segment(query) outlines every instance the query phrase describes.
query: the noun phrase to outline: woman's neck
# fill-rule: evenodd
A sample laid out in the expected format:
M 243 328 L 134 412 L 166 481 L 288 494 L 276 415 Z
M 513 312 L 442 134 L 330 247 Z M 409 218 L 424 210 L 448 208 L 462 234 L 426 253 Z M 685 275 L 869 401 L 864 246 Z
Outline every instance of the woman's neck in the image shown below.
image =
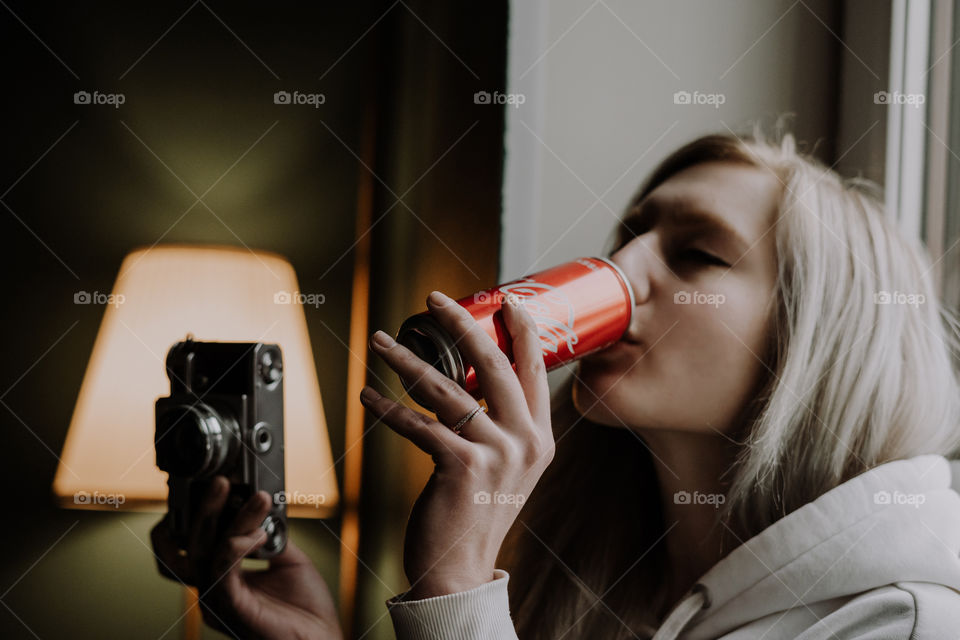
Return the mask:
M 665 540 L 670 574 L 666 581 L 668 592 L 668 610 L 695 582 L 731 549 L 723 547 L 723 540 L 730 537 L 725 525 L 719 521 L 718 514 L 729 485 L 729 477 L 724 475 L 734 462 L 737 448 L 724 436 L 715 432 L 706 433 L 642 430 L 640 434 L 651 451 L 658 479 L 666 533 Z

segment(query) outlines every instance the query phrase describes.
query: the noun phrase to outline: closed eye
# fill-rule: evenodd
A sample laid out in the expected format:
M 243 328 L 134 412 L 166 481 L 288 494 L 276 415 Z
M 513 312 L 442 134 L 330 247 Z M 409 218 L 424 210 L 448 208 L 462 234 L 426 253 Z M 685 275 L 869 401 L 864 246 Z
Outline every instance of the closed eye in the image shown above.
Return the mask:
M 690 248 L 683 252 L 682 257 L 698 262 L 723 267 L 729 267 L 730 265 L 719 257 L 700 249 Z

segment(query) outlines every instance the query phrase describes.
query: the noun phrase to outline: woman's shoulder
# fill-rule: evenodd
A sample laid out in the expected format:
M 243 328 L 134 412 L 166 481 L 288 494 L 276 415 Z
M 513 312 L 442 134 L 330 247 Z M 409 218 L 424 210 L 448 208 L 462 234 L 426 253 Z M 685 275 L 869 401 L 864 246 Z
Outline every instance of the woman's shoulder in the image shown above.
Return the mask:
M 938 638 L 960 638 L 960 592 L 946 585 L 927 582 L 901 582 L 892 585 L 910 595 L 913 601 L 915 624 L 911 639 L 922 640 Z
M 852 639 L 880 637 L 901 640 L 936 640 L 957 638 L 960 627 L 960 592 L 948 586 L 927 582 L 913 582 L 905 581 L 870 590 L 852 598 L 797 636 L 797 640 L 818 640 L 822 638 L 839 637 Z
M 948 459 L 947 462 L 948 462 L 951 474 L 951 488 L 958 493 L 960 493 L 960 459 Z

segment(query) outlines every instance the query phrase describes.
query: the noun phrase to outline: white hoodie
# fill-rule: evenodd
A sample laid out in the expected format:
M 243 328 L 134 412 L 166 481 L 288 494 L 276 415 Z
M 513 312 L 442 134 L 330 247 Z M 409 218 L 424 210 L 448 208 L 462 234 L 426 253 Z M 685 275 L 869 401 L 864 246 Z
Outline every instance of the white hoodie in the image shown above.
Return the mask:
M 933 454 L 883 464 L 850 480 L 791 513 L 733 550 L 701 577 L 661 624 L 654 640 L 760 640 L 824 640 L 828 638 L 871 640 L 960 640 L 960 463 Z M 401 593 L 387 601 L 398 640 L 508 640 L 517 638 L 509 613 L 506 571 L 497 570 L 493 581 L 464 592 L 405 602 Z

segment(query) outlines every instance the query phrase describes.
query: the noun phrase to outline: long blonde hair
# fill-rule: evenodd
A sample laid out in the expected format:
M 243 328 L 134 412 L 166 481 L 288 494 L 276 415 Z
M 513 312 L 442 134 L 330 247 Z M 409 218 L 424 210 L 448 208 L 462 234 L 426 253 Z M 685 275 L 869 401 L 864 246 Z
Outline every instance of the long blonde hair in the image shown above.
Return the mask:
M 960 456 L 960 389 L 953 359 L 959 351 L 958 322 L 941 305 L 932 280 L 930 261 L 922 244 L 899 233 L 885 215 L 878 188 L 866 180 L 844 179 L 816 159 L 798 152 L 793 136 L 778 130 L 771 140 L 757 126 L 751 136 L 707 135 L 673 152 L 652 173 L 629 204 L 634 207 L 656 187 L 683 169 L 703 162 L 726 161 L 770 169 L 783 185 L 775 232 L 778 278 L 769 342 L 768 380 L 745 413 L 744 425 L 734 434 L 739 448 L 720 518 L 749 537 L 848 479 L 882 463 L 926 453 Z M 556 454 L 510 532 L 500 554 L 501 565 L 510 572 L 510 599 L 518 634 L 522 639 L 649 637 L 672 603 L 665 600 L 671 573 L 660 540 L 665 528 L 651 455 L 633 432 L 592 423 L 578 414 L 571 399 L 572 377 L 553 396 Z

